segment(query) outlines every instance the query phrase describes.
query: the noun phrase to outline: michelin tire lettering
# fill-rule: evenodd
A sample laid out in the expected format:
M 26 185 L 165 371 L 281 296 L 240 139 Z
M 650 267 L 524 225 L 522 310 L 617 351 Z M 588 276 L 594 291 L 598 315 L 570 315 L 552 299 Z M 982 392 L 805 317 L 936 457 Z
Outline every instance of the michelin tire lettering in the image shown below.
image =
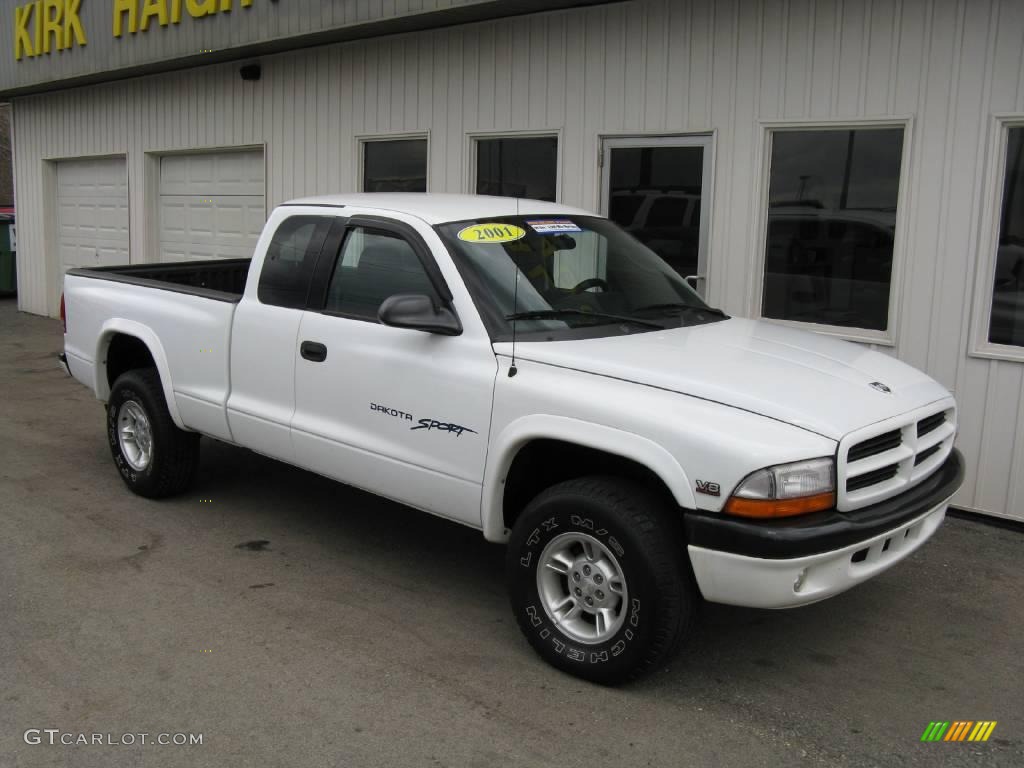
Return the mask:
M 616 641 L 609 646 L 593 650 L 586 646 L 579 646 L 553 630 L 558 629 L 545 616 L 544 611 L 535 603 L 527 604 L 524 609 L 527 620 L 539 638 L 549 644 L 555 653 L 578 664 L 593 665 L 606 663 L 622 654 L 636 637 L 640 626 L 641 600 L 631 596 L 625 625 L 617 635 L 606 642 Z M 534 567 L 535 553 L 539 555 L 547 539 L 545 535 L 561 527 L 555 515 L 541 521 L 540 525 L 532 530 L 524 543 L 526 551 L 519 559 L 519 566 L 529 570 Z M 601 539 L 621 558 L 625 555 L 625 549 L 606 527 L 597 524 L 593 518 L 570 513 L 568 521 L 571 526 L 581 530 L 590 532 Z

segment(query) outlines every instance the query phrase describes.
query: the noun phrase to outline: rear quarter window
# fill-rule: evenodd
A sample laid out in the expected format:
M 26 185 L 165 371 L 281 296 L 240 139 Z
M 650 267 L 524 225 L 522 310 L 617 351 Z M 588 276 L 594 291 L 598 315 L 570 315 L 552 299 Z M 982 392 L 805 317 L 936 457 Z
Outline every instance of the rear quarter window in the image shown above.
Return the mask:
M 314 269 L 332 220 L 324 216 L 304 216 L 298 215 L 283 220 L 276 230 L 270 243 L 262 266 L 257 293 L 260 302 L 271 305 L 300 309 L 305 307 Z

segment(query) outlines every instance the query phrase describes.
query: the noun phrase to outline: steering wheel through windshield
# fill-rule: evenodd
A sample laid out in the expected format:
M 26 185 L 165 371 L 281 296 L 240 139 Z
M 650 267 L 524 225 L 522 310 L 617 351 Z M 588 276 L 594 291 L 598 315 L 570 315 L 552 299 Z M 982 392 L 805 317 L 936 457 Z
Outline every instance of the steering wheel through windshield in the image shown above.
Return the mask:
M 570 294 L 575 295 L 583 292 L 591 288 L 599 288 L 603 291 L 609 291 L 609 285 L 603 278 L 593 277 L 584 280 L 579 283 L 570 290 Z

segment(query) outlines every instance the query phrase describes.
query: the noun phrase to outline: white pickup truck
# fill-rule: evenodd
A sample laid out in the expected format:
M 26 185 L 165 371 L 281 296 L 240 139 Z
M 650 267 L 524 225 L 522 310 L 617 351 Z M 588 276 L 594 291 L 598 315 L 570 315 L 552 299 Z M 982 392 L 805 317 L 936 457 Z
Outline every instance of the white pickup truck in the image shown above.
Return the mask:
M 793 607 L 830 597 L 885 570 L 918 548 L 939 526 L 964 472 L 955 448 L 956 404 L 948 391 L 918 370 L 865 347 L 775 324 L 732 317 L 710 307 L 663 261 L 608 220 L 575 208 L 528 200 L 453 195 L 365 194 L 296 199 L 272 212 L 251 259 L 70 270 L 64 282 L 65 358 L 70 373 L 106 404 L 108 439 L 116 466 L 130 490 L 152 498 L 185 491 L 196 472 L 201 435 L 244 447 L 483 531 L 487 541 L 507 542 L 507 579 L 513 611 L 529 642 L 543 658 L 565 671 L 606 684 L 627 680 L 668 660 L 690 627 L 699 599 L 762 608 Z

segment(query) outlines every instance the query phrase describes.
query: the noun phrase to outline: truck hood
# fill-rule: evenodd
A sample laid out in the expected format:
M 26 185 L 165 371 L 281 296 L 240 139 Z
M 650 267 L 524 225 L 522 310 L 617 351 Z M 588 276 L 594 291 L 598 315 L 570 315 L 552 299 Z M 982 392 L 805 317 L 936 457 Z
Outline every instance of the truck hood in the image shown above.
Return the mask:
M 862 345 L 769 322 L 732 318 L 724 321 L 663 331 L 581 340 L 516 343 L 516 358 L 582 371 L 664 389 L 725 404 L 789 423 L 837 440 L 849 432 L 950 396 L 948 391 L 929 376 L 893 358 Z M 495 344 L 496 353 L 508 355 L 512 350 L 509 343 Z M 872 383 L 887 386 L 888 392 Z

